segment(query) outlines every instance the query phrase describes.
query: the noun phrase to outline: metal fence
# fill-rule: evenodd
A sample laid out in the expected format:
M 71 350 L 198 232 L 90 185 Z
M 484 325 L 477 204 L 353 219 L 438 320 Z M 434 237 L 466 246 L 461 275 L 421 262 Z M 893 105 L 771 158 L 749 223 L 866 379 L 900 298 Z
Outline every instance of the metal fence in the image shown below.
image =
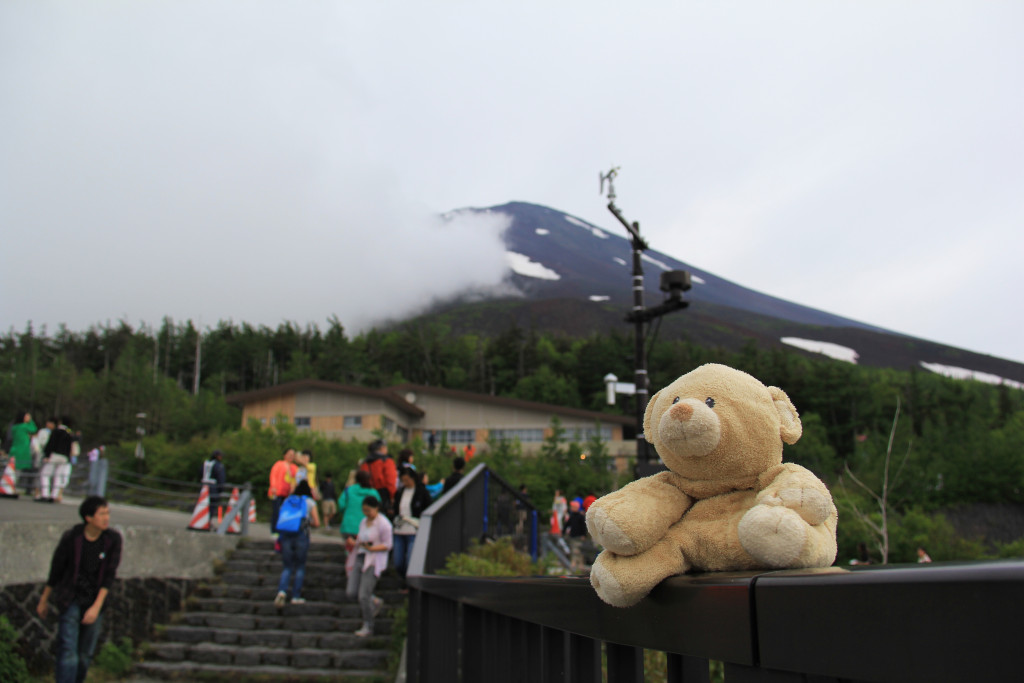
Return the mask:
M 727 683 L 843 682 L 1021 680 L 1016 648 L 1020 639 L 1020 610 L 1024 602 L 1024 560 L 1006 561 L 733 573 L 713 573 L 673 577 L 663 582 L 640 604 L 624 610 L 601 603 L 586 578 L 557 577 L 474 578 L 431 575 L 449 552 L 465 549 L 460 543 L 480 530 L 473 521 L 482 515 L 480 488 L 470 482 L 435 503 L 423 516 L 408 575 L 410 585 L 407 678 L 413 682 L 448 681 L 637 682 L 655 678 L 675 683 L 709 681 L 709 660 L 722 661 Z M 663 672 L 644 672 L 644 650 L 665 652 Z

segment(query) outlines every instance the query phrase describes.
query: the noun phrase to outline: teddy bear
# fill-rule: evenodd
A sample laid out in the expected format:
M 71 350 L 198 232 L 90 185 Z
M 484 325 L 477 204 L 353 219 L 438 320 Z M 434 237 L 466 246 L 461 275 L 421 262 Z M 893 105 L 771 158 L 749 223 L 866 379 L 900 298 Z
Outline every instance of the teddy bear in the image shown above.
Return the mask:
M 644 436 L 655 448 L 668 470 L 635 481 L 595 501 L 585 515 L 590 536 L 604 548 L 593 565 L 590 581 L 601 599 L 612 606 L 627 607 L 641 601 L 662 579 L 685 572 L 828 567 L 835 561 L 837 510 L 828 489 L 814 474 L 799 465 L 782 462 L 783 443 L 793 444 L 801 437 L 802 427 L 796 407 L 780 388 L 766 386 L 749 374 L 721 364 L 705 364 L 684 375 L 651 397 L 644 415 Z

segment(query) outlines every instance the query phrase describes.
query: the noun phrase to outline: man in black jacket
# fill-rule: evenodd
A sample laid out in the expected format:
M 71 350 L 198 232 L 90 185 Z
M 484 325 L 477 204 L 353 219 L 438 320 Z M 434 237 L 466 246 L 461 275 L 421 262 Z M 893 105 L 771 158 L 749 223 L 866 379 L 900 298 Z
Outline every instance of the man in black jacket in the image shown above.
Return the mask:
M 110 513 L 107 501 L 99 496 L 90 496 L 83 501 L 79 508 L 79 513 L 84 523 L 75 526 L 63 534 L 53 556 L 48 580 L 37 607 L 37 612 L 41 618 L 46 618 L 51 600 L 59 615 L 58 646 L 56 673 L 56 683 L 83 683 L 101 632 L 101 612 L 121 559 L 122 539 L 119 533 L 109 529 Z

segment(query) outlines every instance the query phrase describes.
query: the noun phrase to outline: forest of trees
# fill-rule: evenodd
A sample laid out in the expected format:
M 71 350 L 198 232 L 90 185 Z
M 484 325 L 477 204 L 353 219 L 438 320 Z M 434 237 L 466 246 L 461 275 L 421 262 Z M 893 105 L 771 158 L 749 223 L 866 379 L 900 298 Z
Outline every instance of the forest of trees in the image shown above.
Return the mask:
M 610 371 L 623 378 L 632 376 L 633 338 L 627 332 L 572 338 L 512 326 L 498 336 L 454 335 L 440 323 L 417 323 L 348 336 L 339 321 L 332 318 L 326 330 L 284 322 L 275 329 L 225 322 L 199 332 L 190 320 L 180 324 L 166 318 L 159 329 L 135 328 L 123 322 L 78 332 L 25 329 L 0 335 L 0 406 L 11 420 L 17 411 L 30 410 L 39 421 L 51 415 L 68 415 L 82 435 L 83 449 L 105 443 L 113 460 L 130 455 L 140 423 L 146 428 L 147 468 L 163 476 L 191 478 L 209 448 L 233 444 L 260 455 L 235 473 L 262 481 L 263 460 L 277 458 L 276 448 L 288 438 L 316 439 L 315 435 L 241 430 L 239 410 L 227 404 L 225 396 L 305 377 L 372 387 L 411 382 L 629 415 L 632 405 L 606 406 L 603 378 Z M 809 467 L 831 486 L 841 506 L 844 552 L 853 553 L 850 543 L 872 540 L 853 515 L 843 515 L 844 504 L 870 510 L 871 500 L 843 475 L 846 467 L 873 490 L 882 486 L 882 466 L 898 401 L 902 408 L 893 440 L 893 470 L 901 473 L 888 492 L 888 502 L 900 520 L 916 520 L 918 537 L 951 533 L 934 511 L 968 503 L 1024 503 L 1024 392 L 1012 388 L 948 379 L 924 370 L 910 372 L 864 367 L 790 350 L 760 350 L 752 342 L 738 352 L 698 347 L 684 340 L 655 340 L 648 354 L 652 392 L 703 362 L 721 362 L 748 372 L 765 383 L 783 388 L 801 412 L 804 437 L 786 451 L 786 458 Z M 553 489 L 550 461 L 573 457 L 572 444 L 548 444 L 546 474 L 534 473 L 507 449 L 492 445 L 490 457 L 506 469 L 511 480 L 526 479 L 541 501 Z M 320 438 L 316 445 L 338 472 L 359 458 L 361 445 L 330 443 Z M 947 539 L 958 555 L 980 554 L 984 549 Z M 608 476 L 598 476 L 593 485 L 615 485 Z M 897 560 L 907 552 L 896 542 L 892 551 Z M 444 463 L 433 464 L 434 476 L 444 475 Z

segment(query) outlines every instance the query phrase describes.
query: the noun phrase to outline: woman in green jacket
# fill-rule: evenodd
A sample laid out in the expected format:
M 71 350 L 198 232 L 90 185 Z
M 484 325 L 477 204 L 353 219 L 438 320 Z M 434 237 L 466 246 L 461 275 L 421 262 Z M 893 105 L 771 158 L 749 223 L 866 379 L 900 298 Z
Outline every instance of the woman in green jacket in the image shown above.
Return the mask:
M 370 486 L 371 481 L 369 472 L 362 470 L 357 470 L 355 478 L 355 483 L 345 488 L 338 500 L 338 507 L 342 515 L 341 532 L 347 543 L 352 542 L 354 548 L 354 540 L 359 531 L 359 525 L 364 515 L 362 508 L 363 502 L 366 497 L 372 497 L 380 500 L 379 492 Z
M 16 416 L 15 421 L 11 428 L 11 446 L 8 454 L 15 459 L 15 466 L 18 471 L 32 468 L 31 436 L 37 432 L 37 428 L 30 414 L 26 412 L 19 412 Z

